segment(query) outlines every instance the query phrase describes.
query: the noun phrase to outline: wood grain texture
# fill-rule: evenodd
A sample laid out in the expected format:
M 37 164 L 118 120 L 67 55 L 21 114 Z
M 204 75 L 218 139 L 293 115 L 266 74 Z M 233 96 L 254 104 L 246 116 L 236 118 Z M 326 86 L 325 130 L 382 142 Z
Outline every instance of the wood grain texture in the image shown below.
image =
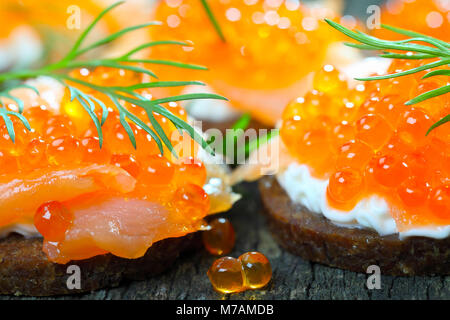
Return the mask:
M 143 281 L 136 281 L 123 283 L 118 287 L 94 292 L 87 294 L 57 297 L 51 299 L 217 299 L 228 299 L 232 300 L 243 299 L 450 299 L 450 277 L 398 277 L 382 276 L 381 290 L 367 290 L 366 285 L 367 275 L 346 271 L 308 262 L 281 249 L 273 240 L 265 224 L 264 217 L 260 212 L 261 206 L 259 195 L 256 184 L 243 184 L 236 187 L 236 191 L 242 194 L 243 198 L 227 216 L 231 219 L 236 230 L 237 238 L 236 245 L 231 255 L 236 257 L 247 251 L 260 251 L 268 257 L 272 265 L 273 271 L 273 278 L 265 290 L 249 291 L 237 294 L 223 295 L 214 291 L 205 272 L 216 258 L 203 251 L 181 257 L 172 268 L 160 276 Z M 0 296 L 0 299 L 19 299 L 18 297 Z

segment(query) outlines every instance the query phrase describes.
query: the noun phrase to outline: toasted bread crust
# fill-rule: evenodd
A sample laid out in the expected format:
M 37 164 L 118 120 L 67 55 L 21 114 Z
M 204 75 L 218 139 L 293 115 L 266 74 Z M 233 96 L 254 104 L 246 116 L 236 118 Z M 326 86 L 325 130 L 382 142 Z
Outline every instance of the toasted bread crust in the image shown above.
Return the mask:
M 65 265 L 49 262 L 42 250 L 42 239 L 36 238 L 30 240 L 14 234 L 0 241 L 0 294 L 7 294 L 37 296 L 45 296 L 77 293 L 90 291 L 106 287 L 117 286 L 123 279 L 143 279 L 161 273 L 171 266 L 180 253 L 196 246 L 198 238 L 194 233 L 180 238 L 165 239 L 154 244 L 141 259 L 126 259 L 117 257 L 110 254 L 98 256 L 84 260 L 71 262 Z M 69 265 L 76 265 L 80 268 L 81 284 L 81 289 L 70 290 L 67 286 L 67 280 L 71 274 L 66 273 Z
M 376 232 L 372 230 L 341 227 L 334 224 L 321 215 L 310 212 L 303 207 L 293 203 L 274 177 L 265 177 L 259 181 L 259 188 L 272 233 L 280 245 L 292 253 L 300 256 L 305 259 L 335 267 L 365 273 L 370 265 L 376 265 L 380 267 L 382 275 L 450 275 L 450 238 L 440 240 L 422 237 L 412 237 L 401 241 L 397 235 L 381 236 Z

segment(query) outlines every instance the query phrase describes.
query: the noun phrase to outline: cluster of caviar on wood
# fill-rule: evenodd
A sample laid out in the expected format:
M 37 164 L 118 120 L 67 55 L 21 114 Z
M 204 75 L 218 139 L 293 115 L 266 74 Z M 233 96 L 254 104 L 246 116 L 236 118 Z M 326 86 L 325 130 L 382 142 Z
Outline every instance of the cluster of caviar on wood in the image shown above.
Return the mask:
M 450 27 L 450 18 L 449 14 L 450 6 L 448 0 L 395 0 L 387 2 L 383 9 L 381 17 L 381 23 L 421 33 L 446 41 L 450 41 L 450 35 L 448 31 Z M 383 39 L 390 39 L 395 40 L 398 36 L 393 36 L 393 34 L 382 29 L 374 29 L 374 35 Z
M 314 89 L 287 106 L 284 112 L 281 136 L 291 153 L 300 163 L 307 164 L 315 176 L 329 179 L 327 192 L 328 202 L 334 207 L 345 210 L 351 210 L 360 199 L 375 194 L 387 199 L 399 230 L 414 226 L 438 224 L 449 224 L 450 218 L 450 125 L 443 125 L 426 135 L 431 125 L 446 115 L 450 113 L 450 95 L 444 95 L 427 100 L 413 106 L 405 105 L 405 102 L 418 95 L 445 85 L 448 81 L 446 76 L 421 80 L 422 72 L 405 77 L 361 83 L 351 86 L 333 66 L 327 65 L 317 72 L 314 79 Z M 409 60 L 394 60 L 387 73 L 392 73 L 410 69 L 426 62 Z
M 197 75 L 203 77 L 209 77 L 209 84 L 213 86 L 219 79 L 233 86 L 252 89 L 281 88 L 291 85 L 322 64 L 327 50 L 320 49 L 339 39 L 339 33 L 333 32 L 323 21 L 324 17 L 334 18 L 327 8 L 319 8 L 312 10 L 302 6 L 299 1 L 237 0 L 208 2 L 226 39 L 223 42 L 210 22 L 200 0 L 164 0 L 159 3 L 155 13 L 155 19 L 165 23 L 161 28 L 150 30 L 152 39 L 163 40 L 170 38 L 186 41 L 193 45 L 182 47 L 160 47 L 152 49 L 152 56 L 205 65 L 209 68 L 210 72 Z M 190 78 L 192 79 L 192 71 L 187 70 Z
M 205 249 L 210 253 L 214 255 L 222 255 L 227 254 L 233 250 L 235 243 L 235 232 L 233 227 L 231 223 L 228 219 L 222 218 L 217 218 L 208 223 L 209 229 L 202 233 L 202 238 Z
M 248 252 L 243 254 L 237 259 L 230 257 L 223 257 L 216 260 L 208 271 L 208 276 L 215 290 L 222 293 L 230 293 L 241 292 L 250 289 L 259 289 L 265 287 L 271 279 L 272 275 L 272 271 L 270 263 L 264 255 L 258 252 Z
M 24 116 L 29 120 L 32 130 L 28 131 L 21 122 L 13 118 L 16 140 L 12 142 L 4 122 L 0 127 L 0 177 L 5 180 L 29 176 L 43 170 L 54 171 L 85 167 L 92 165 L 114 165 L 124 170 L 136 179 L 136 186 L 132 196 L 161 203 L 172 210 L 195 220 L 198 216 L 204 216 L 209 210 L 210 205 L 208 196 L 202 188 L 206 181 L 206 169 L 202 162 L 195 158 L 198 147 L 186 133 L 180 133 L 170 121 L 158 114 L 153 114 L 173 145 L 189 144 L 189 146 L 178 150 L 179 159 L 173 158 L 167 148 L 162 156 L 157 145 L 150 135 L 141 128 L 131 123 L 130 125 L 136 138 L 137 149 L 133 147 L 124 128 L 120 122 L 118 113 L 114 108 L 110 108 L 108 117 L 102 128 L 104 136 L 104 145 L 100 148 L 97 131 L 90 117 L 77 100 L 70 102 L 70 95 L 67 88 L 66 95 L 63 99 L 60 112 L 56 113 L 46 106 L 39 103 L 34 106 L 27 106 L 24 111 Z M 48 203 L 39 208 L 35 218 L 36 226 L 45 237 L 54 238 L 51 230 L 67 229 L 70 215 L 59 203 Z M 84 69 L 74 71 L 72 75 L 94 83 L 106 85 L 125 85 L 139 82 L 141 76 L 125 70 L 108 69 L 100 67 L 91 71 Z M 153 127 L 144 110 L 136 106 L 124 103 L 123 105 L 130 110 L 149 126 Z M 176 103 L 169 103 L 164 107 L 183 120 L 187 120 L 185 110 Z M 97 95 L 108 106 L 113 105 L 107 98 Z M 151 93 L 145 89 L 138 92 L 150 98 Z M 102 108 L 96 108 L 97 115 L 101 118 Z M 86 92 L 93 95 L 97 92 Z M 11 104 L 11 108 L 18 107 Z

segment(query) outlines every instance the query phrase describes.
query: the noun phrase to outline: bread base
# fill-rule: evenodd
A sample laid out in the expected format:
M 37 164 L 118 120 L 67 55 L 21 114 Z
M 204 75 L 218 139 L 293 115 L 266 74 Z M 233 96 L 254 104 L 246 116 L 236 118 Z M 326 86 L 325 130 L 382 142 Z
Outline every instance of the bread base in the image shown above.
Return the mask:
M 139 280 L 161 273 L 170 267 L 179 255 L 184 251 L 195 248 L 199 243 L 197 234 L 192 234 L 179 238 L 166 239 L 153 244 L 142 258 L 136 259 L 126 259 L 117 257 L 110 254 L 98 256 L 89 259 L 70 262 L 64 265 L 49 262 L 42 249 L 42 239 L 37 238 L 29 239 L 13 234 L 4 239 L 0 240 L 0 294 L 36 296 L 45 296 L 80 293 L 107 287 L 111 287 L 119 285 L 121 281 L 126 279 Z M 81 289 L 68 289 L 67 281 L 71 274 L 66 273 L 69 265 L 77 265 L 80 269 L 81 283 Z
M 380 266 L 381 274 L 406 276 L 419 275 L 450 275 L 450 238 L 440 240 L 422 237 L 412 237 L 401 241 L 397 235 L 381 236 L 376 232 L 368 229 L 350 228 L 337 226 L 323 216 L 315 213 L 310 212 L 303 207 L 293 203 L 274 177 L 265 177 L 259 181 L 259 188 L 271 231 L 273 235 L 280 245 L 290 252 L 305 259 L 335 267 L 365 273 L 370 265 Z

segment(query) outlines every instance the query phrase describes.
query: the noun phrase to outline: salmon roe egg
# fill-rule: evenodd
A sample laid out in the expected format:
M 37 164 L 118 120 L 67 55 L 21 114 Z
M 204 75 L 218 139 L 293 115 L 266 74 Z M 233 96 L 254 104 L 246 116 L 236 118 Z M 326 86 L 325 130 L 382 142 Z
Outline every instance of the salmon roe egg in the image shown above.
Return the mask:
M 244 277 L 242 267 L 241 260 L 230 257 L 223 257 L 216 260 L 208 270 L 207 274 L 214 289 L 219 292 L 224 293 L 231 293 L 240 292 L 245 290 L 244 283 Z
M 349 168 L 347 169 L 343 169 L 335 173 L 330 177 L 328 186 L 327 191 L 331 199 L 339 203 L 346 203 L 354 199 L 362 192 L 364 180 L 362 174 L 355 170 Z
M 83 161 L 89 163 L 108 163 L 111 157 L 110 152 L 103 146 L 101 149 L 98 137 L 91 136 L 87 137 L 81 139 L 81 145 L 83 152 Z
M 442 219 L 446 219 L 450 218 L 450 185 L 441 185 L 432 190 L 429 202 L 430 207 L 436 216 Z
M 51 241 L 59 241 L 63 239 L 66 232 L 72 224 L 74 217 L 72 212 L 66 207 L 61 203 L 57 201 L 51 201 L 43 204 L 38 208 L 35 214 L 34 219 L 34 223 L 36 228 L 39 232 L 46 240 Z
M 217 218 L 208 223 L 210 229 L 203 232 L 202 234 L 202 238 L 204 246 L 208 252 L 214 255 L 222 255 L 227 254 L 232 251 L 235 244 L 235 232 L 233 227 L 231 223 L 228 219 L 222 218 Z
M 21 166 L 33 167 L 40 166 L 41 162 L 42 164 L 46 158 L 46 151 L 47 145 L 43 139 L 39 138 L 34 138 L 27 145 L 25 154 L 20 159 Z
M 374 114 L 369 114 L 362 117 L 357 121 L 356 126 L 357 133 L 356 134 L 356 138 L 364 142 L 368 145 L 375 150 L 380 149 L 390 138 L 393 132 L 392 128 L 390 126 L 385 119 L 378 115 Z
M 189 183 L 177 189 L 174 195 L 174 201 L 177 206 L 182 213 L 187 216 L 194 220 L 197 220 L 197 217 L 202 215 L 209 210 L 210 204 L 208 195 L 203 188 L 194 184 Z
M 63 136 L 68 136 L 73 134 L 73 123 L 69 117 L 61 115 L 56 115 L 51 117 L 47 120 L 43 126 L 43 135 L 48 138 L 53 139 Z
M 112 164 L 123 169 L 127 171 L 131 176 L 136 177 L 139 175 L 140 169 L 140 165 L 139 163 L 133 155 L 129 154 L 113 154 L 111 158 L 111 164 Z
M 49 163 L 54 165 L 73 164 L 77 164 L 81 162 L 83 156 L 80 149 L 80 144 L 79 140 L 72 136 L 64 136 L 55 139 L 48 144 L 47 149 L 47 155 Z
M 360 170 L 364 169 L 367 164 L 373 156 L 375 151 L 365 143 L 358 140 L 353 140 L 344 144 L 339 148 L 338 155 L 336 161 L 336 168 L 352 168 L 356 170 Z
M 402 182 L 398 188 L 398 193 L 401 199 L 406 206 L 415 207 L 419 206 L 425 203 L 428 195 L 428 189 L 426 183 L 417 178 L 413 177 L 409 177 L 409 178 Z
M 375 158 L 375 165 L 373 169 L 375 178 L 380 184 L 385 186 L 390 187 L 396 186 L 406 179 L 408 175 L 408 170 L 406 164 L 402 160 L 399 155 L 391 154 L 387 155 L 379 156 Z
M 400 119 L 400 123 L 398 127 L 399 136 L 405 143 L 417 145 L 418 144 L 425 141 L 427 138 L 426 133 L 433 123 L 429 115 L 420 109 L 411 108 L 405 112 Z
M 206 181 L 207 175 L 206 169 L 203 163 L 197 159 L 193 157 L 189 157 L 182 159 L 180 163 L 177 168 L 177 178 L 181 184 L 184 181 L 188 181 L 192 183 L 200 186 L 204 185 Z
M 141 161 L 142 167 L 141 165 L 140 177 L 145 184 L 158 185 L 168 185 L 172 181 L 174 174 L 175 169 L 171 162 L 166 158 L 159 154 L 148 157 L 145 161 Z
M 272 275 L 272 271 L 270 263 L 268 259 L 262 254 L 258 252 L 248 252 L 243 254 L 238 258 L 242 265 L 244 275 L 245 283 L 245 287 L 253 289 L 257 289 L 265 287 L 271 279 Z
M 343 76 L 334 66 L 330 65 L 326 65 L 319 69 L 319 71 L 315 75 L 313 81 L 313 86 L 316 90 L 327 93 L 339 92 L 339 91 L 347 89 L 347 83 L 343 80 Z

